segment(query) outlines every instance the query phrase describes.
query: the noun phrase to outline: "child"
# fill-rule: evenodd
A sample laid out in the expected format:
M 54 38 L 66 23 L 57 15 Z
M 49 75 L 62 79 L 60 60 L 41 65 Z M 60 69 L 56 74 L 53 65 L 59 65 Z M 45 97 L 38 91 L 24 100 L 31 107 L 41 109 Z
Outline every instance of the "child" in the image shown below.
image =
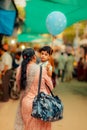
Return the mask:
M 54 62 L 51 56 L 53 51 L 51 47 L 49 46 L 45 46 L 43 47 L 39 50 L 40 54 L 40 56 L 41 62 L 38 64 L 43 66 L 46 67 L 48 76 L 52 77 L 53 78 L 54 64 Z M 52 79 L 54 87 L 55 87 L 55 84 L 54 79 Z

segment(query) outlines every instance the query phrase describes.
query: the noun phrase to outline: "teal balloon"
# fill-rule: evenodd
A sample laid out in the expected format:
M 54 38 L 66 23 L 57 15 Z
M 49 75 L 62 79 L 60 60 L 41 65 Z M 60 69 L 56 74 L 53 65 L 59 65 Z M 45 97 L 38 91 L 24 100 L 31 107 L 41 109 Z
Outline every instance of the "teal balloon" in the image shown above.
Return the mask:
M 65 16 L 62 12 L 56 11 L 54 11 L 50 13 L 47 17 L 46 21 L 46 25 L 48 32 L 54 36 L 59 34 L 65 29 L 67 24 L 67 20 Z

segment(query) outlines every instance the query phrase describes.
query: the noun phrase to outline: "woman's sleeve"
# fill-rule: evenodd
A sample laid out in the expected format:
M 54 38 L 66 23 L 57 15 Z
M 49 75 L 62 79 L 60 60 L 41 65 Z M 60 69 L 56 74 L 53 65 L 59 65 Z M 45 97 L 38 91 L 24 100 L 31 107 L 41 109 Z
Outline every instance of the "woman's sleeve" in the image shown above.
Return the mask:
M 53 85 L 52 80 L 50 76 L 48 76 L 46 69 L 43 67 L 42 71 L 43 69 L 43 75 L 45 82 L 50 88 L 52 90 L 53 89 Z

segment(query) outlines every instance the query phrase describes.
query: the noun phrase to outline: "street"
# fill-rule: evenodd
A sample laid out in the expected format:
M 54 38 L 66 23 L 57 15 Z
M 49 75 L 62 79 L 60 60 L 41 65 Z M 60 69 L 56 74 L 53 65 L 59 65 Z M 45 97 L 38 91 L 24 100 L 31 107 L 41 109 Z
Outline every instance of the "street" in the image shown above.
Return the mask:
M 52 130 L 87 130 L 87 82 L 79 82 L 75 79 L 69 82 L 64 82 L 62 83 L 58 82 L 55 89 L 54 87 L 54 93 L 60 97 L 64 105 L 64 116 L 62 120 L 58 121 L 52 123 Z M 0 101 L 0 129 L 3 130 L 14 130 L 14 124 L 16 111 L 18 104 L 19 101 L 17 100 L 11 100 L 11 98 L 8 102 L 2 103 Z

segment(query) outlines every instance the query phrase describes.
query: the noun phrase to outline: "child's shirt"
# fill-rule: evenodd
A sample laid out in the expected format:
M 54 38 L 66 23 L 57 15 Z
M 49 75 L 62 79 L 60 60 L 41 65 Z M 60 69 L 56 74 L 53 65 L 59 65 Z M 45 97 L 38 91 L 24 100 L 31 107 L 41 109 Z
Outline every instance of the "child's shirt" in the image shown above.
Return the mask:
M 50 63 L 47 61 L 45 62 L 40 62 L 39 65 L 46 67 L 48 67 L 46 66 Z M 52 67 L 53 66 L 49 65 L 49 70 L 52 71 Z

